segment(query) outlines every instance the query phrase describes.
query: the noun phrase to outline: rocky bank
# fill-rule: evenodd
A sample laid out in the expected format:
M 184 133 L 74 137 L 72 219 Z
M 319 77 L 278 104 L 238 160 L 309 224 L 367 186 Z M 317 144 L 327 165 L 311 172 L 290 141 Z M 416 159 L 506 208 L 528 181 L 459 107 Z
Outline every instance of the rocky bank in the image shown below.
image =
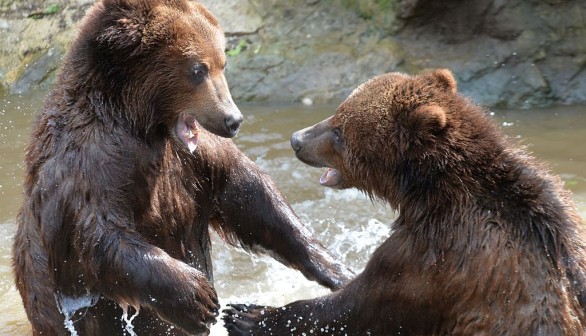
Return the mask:
M 298 101 L 322 103 L 341 101 L 360 83 L 377 74 L 390 71 L 417 73 L 431 68 L 444 67 L 452 69 L 458 78 L 461 91 L 485 106 L 510 107 L 530 107 L 557 104 L 586 103 L 586 0 L 456 0 L 202 0 L 220 19 L 229 40 L 227 77 L 233 94 L 237 100 L 281 102 Z M 75 34 L 75 26 L 94 1 L 87 0 L 45 1 L 41 0 L 0 0 L 0 92 L 17 93 L 50 86 L 66 49 Z

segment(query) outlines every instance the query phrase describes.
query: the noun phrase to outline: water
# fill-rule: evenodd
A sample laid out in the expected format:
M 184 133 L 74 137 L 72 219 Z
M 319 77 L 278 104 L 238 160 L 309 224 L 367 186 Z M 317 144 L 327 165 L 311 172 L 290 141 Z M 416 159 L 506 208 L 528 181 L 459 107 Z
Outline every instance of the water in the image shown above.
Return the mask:
M 372 252 L 389 235 L 389 225 L 395 216 L 392 210 L 381 204 L 373 203 L 356 190 L 335 191 L 319 186 L 319 178 L 324 171 L 303 164 L 295 158 L 289 144 L 291 133 L 325 118 L 334 112 L 335 106 L 274 105 L 270 106 L 240 104 L 246 119 L 240 133 L 235 140 L 239 147 L 263 169 L 272 176 L 301 218 L 307 223 L 313 233 L 355 270 L 361 270 Z M 36 93 L 30 96 L 12 96 L 0 98 L 0 200 L 0 303 L 0 335 L 28 335 L 31 331 L 10 271 L 10 248 L 15 229 L 14 219 L 20 205 L 24 147 L 29 135 L 29 127 L 43 98 L 42 94 Z M 586 106 L 573 106 L 531 111 L 497 111 L 493 117 L 511 137 L 518 138 L 539 158 L 549 163 L 553 171 L 561 175 L 566 184 L 573 192 L 582 217 L 586 219 L 586 150 L 582 147 L 586 140 Z M 281 305 L 295 300 L 313 297 L 329 292 L 308 280 L 297 272 L 288 269 L 270 258 L 252 256 L 240 250 L 230 247 L 214 235 L 213 242 L 213 257 L 215 273 L 215 285 L 222 304 L 231 302 Z M 127 320 L 127 334 L 132 334 L 132 318 L 137 312 L 129 312 L 120 318 Z M 226 335 L 221 324 L 212 326 L 212 335 Z
M 123 310 L 122 321 L 125 323 L 124 328 L 127 334 L 131 336 L 137 336 L 135 332 L 134 331 L 134 327 L 132 323 L 134 319 L 138 316 L 141 307 L 135 308 L 134 307 L 135 313 L 133 314 L 129 317 L 129 312 L 132 307 L 130 305 L 126 304 L 122 304 L 120 305 Z
M 78 335 L 75 329 L 74 322 L 75 324 L 74 315 L 78 314 L 79 318 L 83 317 L 85 311 L 83 310 L 93 306 L 98 302 L 99 298 L 99 294 L 89 294 L 85 296 L 79 297 L 71 297 L 64 295 L 61 293 L 57 293 L 55 296 L 56 302 L 57 300 L 59 310 L 64 316 L 64 326 L 66 330 L 68 330 L 71 336 L 76 336 Z M 126 310 L 125 308 L 123 317 L 127 316 L 126 315 Z

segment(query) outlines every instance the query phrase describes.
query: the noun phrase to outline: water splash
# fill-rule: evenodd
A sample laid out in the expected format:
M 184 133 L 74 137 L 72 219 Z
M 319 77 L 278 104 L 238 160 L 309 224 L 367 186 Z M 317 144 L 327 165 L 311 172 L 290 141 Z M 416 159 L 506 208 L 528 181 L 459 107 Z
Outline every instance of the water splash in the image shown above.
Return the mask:
M 123 313 L 121 319 L 124 324 L 124 328 L 127 333 L 131 336 L 137 336 L 137 335 L 134 331 L 134 325 L 132 324 L 133 320 L 137 317 L 139 313 L 140 307 L 137 307 L 131 306 L 127 304 L 119 304 L 123 311 Z M 130 308 L 132 308 L 136 311 L 133 315 L 129 317 L 129 312 Z
M 79 297 L 75 297 L 67 296 L 61 293 L 62 292 L 57 292 L 55 295 L 56 302 L 60 313 L 64 315 L 64 323 L 65 329 L 69 332 L 71 336 L 78 336 L 74 326 L 75 321 L 72 320 L 72 318 L 77 311 L 84 308 L 88 308 L 94 306 L 98 302 L 99 298 L 99 294 L 88 294 L 84 296 Z

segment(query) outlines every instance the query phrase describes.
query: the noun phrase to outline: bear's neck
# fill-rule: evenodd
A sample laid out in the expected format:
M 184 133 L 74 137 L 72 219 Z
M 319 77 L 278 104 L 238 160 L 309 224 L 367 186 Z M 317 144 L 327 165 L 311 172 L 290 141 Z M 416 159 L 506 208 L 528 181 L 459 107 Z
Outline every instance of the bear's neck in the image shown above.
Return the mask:
M 99 120 L 108 127 L 118 127 L 130 132 L 136 137 L 149 142 L 168 135 L 168 129 L 164 125 L 170 123 L 163 118 L 171 114 L 166 111 L 159 111 L 159 106 L 166 106 L 156 103 L 164 100 L 156 94 L 162 90 L 147 90 L 145 83 L 131 82 L 136 76 L 130 72 L 133 67 L 123 67 L 114 65 L 106 57 L 99 57 L 89 41 L 77 40 L 73 45 L 64 62 L 55 86 L 55 90 L 52 95 L 53 103 L 62 105 L 66 109 L 75 109 L 75 115 L 85 118 L 94 118 Z
M 157 120 L 155 117 L 167 114 L 156 110 L 155 105 L 150 99 L 145 99 L 144 95 L 139 92 L 133 92 L 126 86 L 121 86 L 117 88 L 112 88 L 103 83 L 103 79 L 93 78 L 90 72 L 85 77 L 69 78 L 62 76 L 47 102 L 53 106 L 60 106 L 59 110 L 75 112 L 65 114 L 80 120 L 88 120 L 97 119 L 107 129 L 111 131 L 117 130 L 129 133 L 139 140 L 151 143 L 169 137 L 169 130 L 164 120 Z M 84 83 L 93 83 L 91 86 Z M 63 74 L 68 73 L 64 70 Z
M 387 199 L 392 205 L 394 201 L 399 214 L 397 224 L 432 240 L 441 241 L 447 245 L 439 248 L 452 248 L 452 238 L 476 232 L 484 226 L 491 225 L 505 231 L 508 237 L 525 241 L 539 241 L 552 256 L 564 252 L 565 236 L 559 236 L 571 227 L 576 228 L 580 225 L 579 218 L 563 190 L 559 179 L 551 175 L 522 150 L 516 149 L 509 145 L 504 146 L 494 143 L 492 155 L 484 156 L 484 164 L 468 165 L 461 164 L 445 167 L 454 170 L 429 178 L 423 178 L 415 174 L 403 177 L 406 182 L 402 189 L 394 195 L 389 195 Z M 438 240 L 438 235 L 445 237 Z M 471 224 L 478 229 L 471 228 Z
M 397 209 L 419 208 L 427 210 L 457 208 L 470 201 L 486 197 L 486 193 L 503 184 L 503 177 L 523 164 L 518 158 L 520 154 L 511 152 L 512 146 L 482 111 L 473 109 L 466 114 L 466 119 L 454 121 L 457 125 L 450 128 L 442 135 L 433 140 L 412 143 L 409 148 L 402 153 L 402 157 L 384 174 L 390 174 L 389 179 L 393 183 L 387 183 L 385 189 L 379 194 Z

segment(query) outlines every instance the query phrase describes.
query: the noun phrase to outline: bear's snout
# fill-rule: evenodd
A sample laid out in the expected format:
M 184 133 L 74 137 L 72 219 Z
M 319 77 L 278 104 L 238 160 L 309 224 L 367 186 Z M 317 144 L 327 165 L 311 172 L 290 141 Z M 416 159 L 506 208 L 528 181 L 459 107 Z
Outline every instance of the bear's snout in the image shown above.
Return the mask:
M 301 149 L 302 145 L 301 135 L 300 132 L 302 131 L 298 131 L 294 133 L 293 133 L 290 140 L 291 146 L 295 152 L 299 151 Z
M 243 122 L 243 114 L 239 113 L 225 118 L 225 125 L 230 136 L 232 137 L 236 135 L 242 122 Z
M 295 152 L 296 157 L 306 164 L 316 167 L 331 167 L 333 150 L 331 144 L 332 128 L 330 124 L 330 118 L 329 118 L 321 122 L 293 133 L 290 142 L 292 147 Z
M 328 133 L 321 128 L 315 126 L 320 126 L 320 124 L 300 130 L 292 134 L 290 142 L 297 158 L 307 164 L 316 167 L 321 167 L 328 166 L 328 159 L 324 153 L 328 151 Z

